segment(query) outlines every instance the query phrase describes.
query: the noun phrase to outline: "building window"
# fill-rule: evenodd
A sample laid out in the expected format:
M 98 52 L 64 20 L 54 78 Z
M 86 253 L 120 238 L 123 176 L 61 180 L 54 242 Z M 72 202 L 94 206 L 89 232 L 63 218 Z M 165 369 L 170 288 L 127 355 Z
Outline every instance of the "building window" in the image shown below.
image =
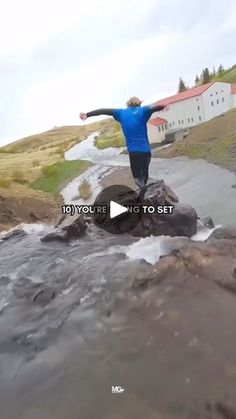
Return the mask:
M 212 106 L 214 106 L 214 102 L 212 100 L 211 105 Z
M 161 132 L 161 127 L 159 125 L 158 130 L 159 128 L 159 132 Z
M 165 128 L 167 131 L 167 124 L 165 124 Z
M 173 126 L 175 125 L 175 121 L 172 122 Z
M 201 121 L 201 116 L 199 116 L 199 121 Z
M 219 104 L 219 99 L 217 99 L 217 104 Z
M 188 123 L 190 123 L 190 118 L 188 118 Z
M 182 124 L 184 124 L 184 120 L 182 120 Z
M 195 100 L 198 101 L 198 98 Z
M 194 120 L 195 119 L 191 118 L 191 122 L 194 122 Z
M 212 94 L 209 95 L 212 97 Z
M 198 106 L 198 111 L 200 111 L 200 106 Z
M 163 132 L 164 130 L 164 125 L 161 126 L 162 130 Z
M 170 122 L 169 124 L 170 128 L 172 126 Z
M 181 123 L 181 121 L 179 119 L 178 122 L 179 126 Z
M 224 97 L 222 97 L 222 102 L 224 102 Z
M 216 92 L 216 96 L 218 93 L 219 92 Z

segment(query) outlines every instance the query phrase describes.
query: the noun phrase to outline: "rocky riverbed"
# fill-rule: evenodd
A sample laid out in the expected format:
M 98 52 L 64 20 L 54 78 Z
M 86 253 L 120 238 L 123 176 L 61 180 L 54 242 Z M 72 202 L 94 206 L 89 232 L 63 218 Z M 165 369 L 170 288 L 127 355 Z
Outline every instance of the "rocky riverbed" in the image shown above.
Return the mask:
M 66 419 L 90 418 L 107 419 L 214 419 L 235 418 L 236 358 L 234 347 L 236 340 L 235 323 L 236 311 L 235 260 L 236 239 L 233 190 L 229 187 L 234 176 L 211 165 L 183 160 L 163 161 L 152 161 L 151 174 L 154 182 L 163 177 L 182 205 L 191 207 L 195 214 L 193 218 L 194 234 L 135 237 L 130 234 L 113 235 L 96 226 L 90 219 L 81 220 L 70 229 L 59 223 L 56 231 L 62 235 L 69 230 L 69 240 L 44 240 L 45 236 L 56 233 L 53 225 L 39 224 L 21 226 L 0 240 L 0 394 L 1 416 L 5 419 Z M 127 160 L 124 155 L 120 160 L 114 158 L 120 174 L 126 170 Z M 103 172 L 102 182 L 112 182 L 110 164 Z M 215 225 L 224 223 L 225 227 L 214 228 L 210 219 L 204 220 L 206 215 L 212 216 Z M 112 387 L 123 387 L 123 393 L 112 393 Z

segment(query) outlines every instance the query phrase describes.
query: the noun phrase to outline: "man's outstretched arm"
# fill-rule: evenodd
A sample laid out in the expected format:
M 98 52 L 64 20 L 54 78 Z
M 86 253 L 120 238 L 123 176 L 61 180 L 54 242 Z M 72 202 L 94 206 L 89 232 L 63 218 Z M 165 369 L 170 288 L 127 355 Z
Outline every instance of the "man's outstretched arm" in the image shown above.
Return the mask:
M 80 118 L 84 120 L 88 118 L 89 117 L 97 116 L 102 115 L 114 116 L 114 113 L 115 109 L 109 108 L 103 108 L 99 109 L 96 110 L 92 111 L 91 111 L 87 113 L 80 113 Z
M 165 105 L 158 105 L 152 104 L 154 105 L 148 105 L 148 107 L 151 113 L 152 114 L 156 112 L 161 111 L 167 106 Z

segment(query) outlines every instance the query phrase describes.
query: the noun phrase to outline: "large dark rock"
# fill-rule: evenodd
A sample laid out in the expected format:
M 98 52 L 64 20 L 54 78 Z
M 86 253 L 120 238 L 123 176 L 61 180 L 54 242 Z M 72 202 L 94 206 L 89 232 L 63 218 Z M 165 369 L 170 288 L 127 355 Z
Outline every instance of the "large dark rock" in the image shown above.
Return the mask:
M 132 220 L 125 214 L 118 218 L 110 219 L 110 214 L 99 214 L 95 220 L 88 216 L 81 216 L 77 214 L 73 216 L 67 215 L 61 215 L 56 223 L 55 230 L 41 239 L 44 242 L 54 241 L 55 240 L 65 242 L 82 237 L 85 233 L 88 223 L 94 221 L 96 225 L 105 229 L 111 232 L 119 230 L 119 233 L 126 232 L 136 237 L 146 237 L 151 235 L 158 236 L 163 235 L 192 237 L 197 231 L 198 216 L 194 208 L 189 205 L 180 204 L 178 198 L 172 190 L 161 180 L 151 182 L 147 187 L 144 199 L 140 201 L 132 190 L 122 193 L 117 196 L 116 200 L 120 205 L 127 206 L 135 203 L 135 205 L 151 205 L 155 207 L 166 205 L 173 205 L 174 207 L 172 214 L 160 214 L 156 213 L 152 214 L 147 213 L 143 213 L 141 217 L 136 217 L 137 223 Z M 106 200 L 107 206 L 110 201 L 106 195 Z M 130 226 L 131 220 L 133 225 Z
M 197 220 L 198 218 L 197 213 L 193 207 L 179 203 L 179 199 L 171 189 L 165 184 L 163 180 L 153 182 L 147 186 L 147 190 L 144 197 L 143 202 L 146 205 L 152 205 L 156 207 L 162 205 L 173 205 L 174 207 L 172 214 L 143 214 L 141 219 L 137 226 L 130 232 L 133 236 L 146 237 L 152 235 L 157 236 L 161 235 L 178 236 L 183 236 L 190 237 L 197 233 Z
M 150 204 L 155 206 L 156 205 L 170 205 L 179 202 L 179 200 L 175 193 L 170 189 L 170 187 L 165 184 L 163 180 L 158 180 L 148 184 L 147 189 L 145 195 L 145 201 Z
M 205 242 L 197 242 L 186 239 L 186 241 L 175 238 L 168 238 L 168 244 L 167 251 L 164 256 L 153 266 L 152 271 L 146 281 L 142 282 L 142 287 L 153 284 L 159 283 L 163 281 L 185 281 L 189 279 L 200 280 L 207 280 L 218 285 L 222 288 L 236 295 L 236 242 L 234 238 L 233 229 L 231 239 L 220 238 Z
M 56 224 L 60 226 L 61 227 L 55 229 L 54 231 L 41 238 L 42 243 L 43 242 L 48 242 L 55 241 L 68 242 L 71 240 L 77 239 L 82 237 L 85 233 L 87 228 L 87 223 L 85 219 L 80 215 L 76 215 L 74 216 L 70 216 L 64 217 Z

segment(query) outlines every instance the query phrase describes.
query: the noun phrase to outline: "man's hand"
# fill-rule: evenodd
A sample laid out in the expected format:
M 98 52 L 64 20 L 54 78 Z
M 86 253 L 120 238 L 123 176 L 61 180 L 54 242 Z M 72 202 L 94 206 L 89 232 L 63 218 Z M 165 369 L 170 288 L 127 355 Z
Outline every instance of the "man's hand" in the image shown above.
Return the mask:
M 80 120 L 81 118 L 84 122 L 87 118 L 87 114 L 85 113 L 80 113 Z

